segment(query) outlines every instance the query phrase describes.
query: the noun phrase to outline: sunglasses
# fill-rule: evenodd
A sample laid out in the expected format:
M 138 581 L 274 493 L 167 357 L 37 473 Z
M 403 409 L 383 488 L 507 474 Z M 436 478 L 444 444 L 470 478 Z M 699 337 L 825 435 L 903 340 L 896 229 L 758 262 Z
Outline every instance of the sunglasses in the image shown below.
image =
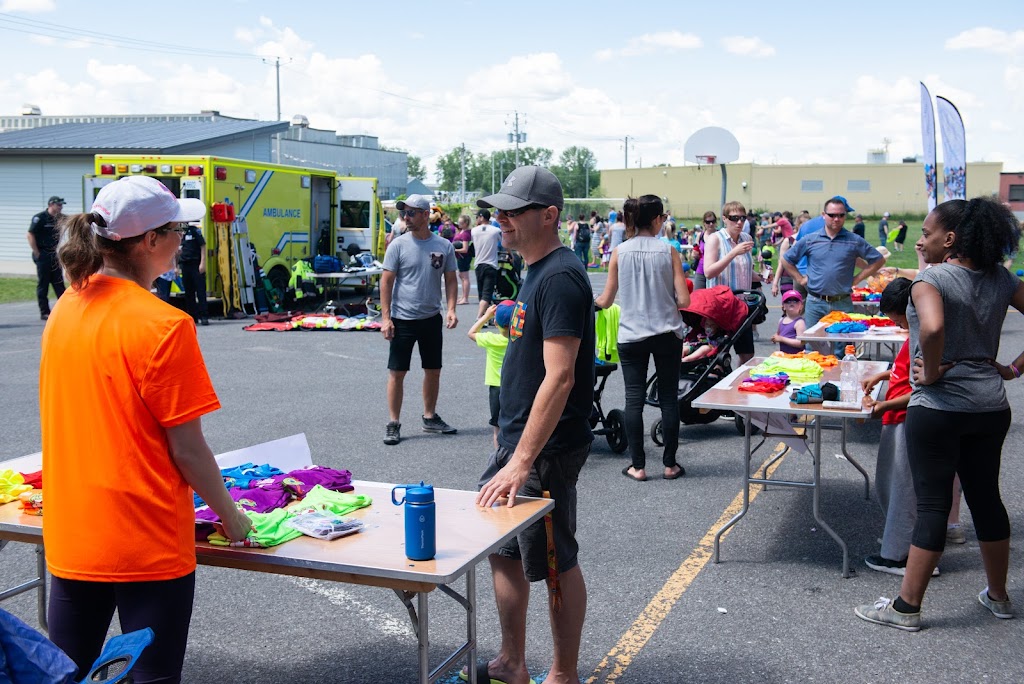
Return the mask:
M 426 212 L 426 210 L 420 209 L 405 209 L 399 211 L 399 215 L 404 218 L 413 216 L 417 214 L 417 213 Z
M 713 219 L 707 219 L 702 222 L 706 225 L 713 225 L 717 223 L 717 220 Z
M 833 219 L 845 218 L 848 214 L 846 212 L 836 213 L 827 213 L 826 211 L 826 216 L 827 216 Z
M 733 222 L 740 222 L 746 219 L 746 215 L 729 215 L 722 217 L 727 220 Z
M 513 210 L 504 210 L 496 209 L 495 213 L 499 216 L 504 216 L 508 218 L 515 218 L 529 211 L 537 209 L 546 209 L 547 205 L 537 204 L 532 204 L 522 208 Z

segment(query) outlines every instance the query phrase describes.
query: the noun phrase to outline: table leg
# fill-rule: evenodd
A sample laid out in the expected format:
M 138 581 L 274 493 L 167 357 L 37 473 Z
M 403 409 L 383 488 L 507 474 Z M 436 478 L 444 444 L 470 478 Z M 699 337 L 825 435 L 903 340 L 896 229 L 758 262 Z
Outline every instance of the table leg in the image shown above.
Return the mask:
M 422 684 L 427 684 L 431 683 L 429 662 L 428 601 L 428 595 L 425 591 L 417 593 L 417 622 L 418 652 L 419 680 Z
M 467 611 L 467 639 L 469 646 L 467 657 L 467 672 L 469 676 L 469 684 L 478 684 L 476 663 L 477 659 L 477 632 L 476 609 L 476 567 L 474 564 L 466 574 L 466 597 L 469 603 Z
M 849 555 L 847 546 L 843 539 L 821 518 L 819 505 L 820 491 L 821 445 L 821 419 L 815 421 L 815 437 L 814 458 L 812 503 L 813 517 L 817 522 L 839 545 L 843 552 L 843 569 L 842 576 L 846 578 L 850 577 L 849 564 Z
M 39 623 L 44 629 L 48 631 L 47 613 L 47 572 L 44 545 L 38 544 L 35 549 L 37 566 L 37 582 L 38 580 L 37 603 L 38 619 Z
M 845 458 L 860 472 L 864 479 L 865 483 L 865 499 L 870 500 L 870 482 L 868 472 L 852 457 L 847 448 L 847 437 L 848 419 L 843 418 L 842 422 L 841 435 L 842 452 Z
M 748 512 L 750 497 L 750 475 L 752 413 L 743 413 L 745 429 L 744 436 L 744 464 L 743 487 L 743 503 L 740 511 L 719 529 L 715 536 L 713 546 L 713 559 L 715 564 L 720 563 L 720 540 L 723 534 L 740 520 Z

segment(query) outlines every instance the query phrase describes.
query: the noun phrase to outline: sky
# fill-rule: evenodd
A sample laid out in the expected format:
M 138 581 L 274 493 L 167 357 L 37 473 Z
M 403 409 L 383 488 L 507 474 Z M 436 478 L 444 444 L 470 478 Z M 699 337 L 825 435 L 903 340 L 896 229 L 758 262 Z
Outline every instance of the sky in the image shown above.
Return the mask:
M 684 163 L 683 144 L 697 130 L 711 125 L 726 128 L 739 140 L 739 160 L 761 164 L 864 163 L 871 149 L 888 148 L 890 162 L 922 153 L 919 81 L 958 106 L 966 125 L 968 161 L 1003 161 L 1005 171 L 1024 171 L 1024 24 L 1018 0 L 909 2 L 863 0 L 857 3 L 648 1 L 534 2 L 498 3 L 485 0 L 291 3 L 241 0 L 166 3 L 52 0 L 0 0 L 0 114 L 16 115 L 27 102 L 49 115 L 179 113 L 213 109 L 231 117 L 276 119 L 275 59 L 280 59 L 282 119 L 303 113 L 313 127 L 378 136 L 381 144 L 420 155 L 431 174 L 438 156 L 463 143 L 474 154 L 506 149 L 516 114 L 528 145 L 560 151 L 577 144 L 592 149 L 601 169 L 629 167 Z

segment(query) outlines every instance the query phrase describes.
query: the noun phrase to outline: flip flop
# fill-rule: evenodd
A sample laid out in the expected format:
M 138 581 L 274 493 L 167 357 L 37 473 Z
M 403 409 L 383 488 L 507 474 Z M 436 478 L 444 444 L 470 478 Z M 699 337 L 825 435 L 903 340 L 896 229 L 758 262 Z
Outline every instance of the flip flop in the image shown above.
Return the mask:
M 670 480 L 677 479 L 685 475 L 685 468 L 680 464 L 675 464 L 679 469 L 675 474 L 671 475 L 662 475 L 663 479 Z
M 622 474 L 626 477 L 634 481 L 639 482 L 644 482 L 650 479 L 646 477 L 644 478 L 639 478 L 634 476 L 629 473 L 630 466 L 627 466 L 621 470 Z
M 484 661 L 477 664 L 477 680 L 478 684 L 507 684 L 501 680 L 491 678 L 489 672 L 489 665 L 488 661 Z M 459 672 L 459 678 L 463 681 L 469 681 L 469 677 L 465 667 Z M 528 684 L 536 684 L 535 680 L 531 678 Z

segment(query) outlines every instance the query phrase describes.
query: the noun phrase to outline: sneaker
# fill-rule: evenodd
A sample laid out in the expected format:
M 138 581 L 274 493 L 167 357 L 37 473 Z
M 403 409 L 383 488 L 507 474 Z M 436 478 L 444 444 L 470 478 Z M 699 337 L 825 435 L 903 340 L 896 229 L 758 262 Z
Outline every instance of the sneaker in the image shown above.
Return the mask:
M 893 627 L 901 630 L 915 632 L 921 629 L 921 612 L 911 613 L 901 613 L 893 608 L 893 600 L 881 596 L 873 605 L 861 605 L 856 607 L 854 611 L 859 618 L 872 623 Z
M 396 421 L 391 421 L 386 426 L 385 436 L 383 442 L 387 445 L 397 445 L 401 440 L 400 433 L 401 423 Z
M 947 526 L 946 539 L 947 543 L 962 544 L 966 543 L 966 538 L 963 529 L 960 525 Z
M 423 417 L 423 431 L 446 434 L 453 434 L 457 433 L 457 429 L 449 425 L 436 413 L 432 418 Z
M 997 618 L 1004 619 L 1012 619 L 1014 615 L 1012 604 L 1009 598 L 1004 601 L 997 601 L 991 598 L 988 593 L 988 586 L 978 596 L 979 602 L 993 613 Z
M 48 311 L 47 313 L 41 313 L 40 318 L 43 322 L 44 321 L 48 320 L 49 315 Z
M 877 571 L 900 576 L 905 576 L 906 564 L 906 560 L 898 561 L 885 558 L 878 554 L 874 554 L 865 558 L 865 564 L 870 568 Z M 940 569 L 936 566 L 933 571 L 931 577 L 937 577 L 940 575 Z
M 204 326 L 208 326 L 209 324 L 209 319 L 205 317 L 203 317 L 199 319 L 200 325 Z

